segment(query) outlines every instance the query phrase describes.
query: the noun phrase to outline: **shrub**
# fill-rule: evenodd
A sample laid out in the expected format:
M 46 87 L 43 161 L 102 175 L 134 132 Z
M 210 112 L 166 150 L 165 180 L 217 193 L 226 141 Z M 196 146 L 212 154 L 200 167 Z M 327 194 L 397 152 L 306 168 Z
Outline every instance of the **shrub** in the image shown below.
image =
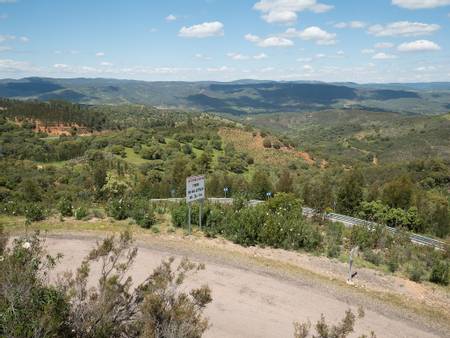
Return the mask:
M 272 143 L 270 139 L 268 138 L 264 138 L 263 141 L 263 146 L 266 148 L 270 148 L 272 147 Z
M 449 263 L 443 260 L 436 260 L 433 265 L 430 277 L 430 281 L 437 284 L 448 285 L 449 283 Z
M 2 247 L 0 242 L 0 253 L 3 257 L 0 261 L 0 336 L 5 337 L 71 337 L 72 333 L 69 327 L 69 314 L 70 308 L 65 295 L 61 290 L 47 284 L 47 277 L 59 258 L 45 255 L 40 238 L 35 234 L 14 240 L 11 248 Z M 0 235 L 0 239 L 5 237 Z
M 81 220 L 86 217 L 87 217 L 88 213 L 88 210 L 84 207 L 82 206 L 76 209 L 75 210 L 75 214 L 74 212 L 75 217 L 77 220 Z
M 25 211 L 26 221 L 29 222 L 36 222 L 41 221 L 45 219 L 45 213 L 42 206 L 34 203 L 26 206 Z
M 107 213 L 108 215 L 116 220 L 123 220 L 129 217 L 130 206 L 128 202 L 124 199 L 122 198 L 118 199 L 114 198 L 109 201 L 107 207 Z
M 136 222 L 139 225 L 143 228 L 148 229 L 157 222 L 155 216 L 154 211 L 151 206 L 146 200 L 142 199 L 134 199 L 130 204 L 131 210 L 129 210 L 129 216 L 133 218 Z
M 63 217 L 69 217 L 73 216 L 73 210 L 72 201 L 71 199 L 67 197 L 64 197 L 59 201 L 58 206 L 58 210 Z
M 425 273 L 425 272 L 422 266 L 417 262 L 413 262 L 408 268 L 408 278 L 413 281 L 416 282 L 421 282 Z
M 188 221 L 188 208 L 187 204 L 183 203 L 172 208 L 171 213 L 172 224 L 176 227 L 182 227 L 186 225 Z

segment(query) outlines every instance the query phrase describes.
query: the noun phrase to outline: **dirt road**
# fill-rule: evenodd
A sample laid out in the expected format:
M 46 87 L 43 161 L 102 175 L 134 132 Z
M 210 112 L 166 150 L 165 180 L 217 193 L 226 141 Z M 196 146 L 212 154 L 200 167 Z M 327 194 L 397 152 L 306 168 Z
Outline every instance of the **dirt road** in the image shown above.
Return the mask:
M 190 278 L 189 286 L 207 283 L 213 291 L 213 301 L 208 307 L 206 313 L 212 325 L 205 337 L 293 337 L 293 322 L 310 320 L 314 323 L 323 313 L 330 322 L 338 322 L 349 307 L 357 311 L 357 297 L 338 289 L 328 289 L 306 275 L 286 276 L 271 271 L 271 267 L 262 268 L 247 263 L 234 256 L 225 256 L 213 250 L 197 250 L 193 242 L 185 241 L 182 245 L 171 243 L 167 246 L 161 239 L 137 241 L 139 252 L 135 266 L 131 272 L 133 279 L 137 282 L 142 281 L 162 260 L 171 256 L 179 258 L 186 255 L 194 261 L 206 263 L 206 269 Z M 374 304 L 369 300 L 364 304 L 366 316 L 358 322 L 355 329 L 357 334 L 368 333 L 373 330 L 380 337 L 444 337 L 446 332 L 432 331 L 421 323 L 393 310 Z M 96 238 L 90 235 L 64 235 L 47 236 L 46 245 L 50 253 L 64 253 L 64 258 L 57 268 L 58 272 L 75 269 L 84 257 L 95 244 Z M 93 268 L 93 274 L 97 273 Z

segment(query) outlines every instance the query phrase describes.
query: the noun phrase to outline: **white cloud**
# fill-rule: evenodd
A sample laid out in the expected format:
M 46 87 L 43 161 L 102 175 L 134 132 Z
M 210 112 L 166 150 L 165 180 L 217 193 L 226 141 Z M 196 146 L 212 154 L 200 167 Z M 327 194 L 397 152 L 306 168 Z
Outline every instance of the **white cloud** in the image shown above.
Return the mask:
M 373 49 L 369 49 L 365 48 L 367 49 L 362 49 L 361 52 L 363 54 L 374 54 L 375 52 L 375 50 Z
M 154 33 L 158 31 L 158 29 L 153 27 L 154 28 L 150 28 L 149 31 L 150 33 Z
M 450 5 L 450 0 L 392 0 L 392 4 L 403 8 L 410 9 L 427 9 L 445 6 Z
M 380 53 L 378 53 L 373 56 L 372 59 L 379 60 L 383 60 L 394 59 L 398 57 L 396 56 L 391 54 L 387 54 L 382 52 Z
M 419 40 L 411 42 L 405 43 L 400 44 L 397 48 L 398 51 L 403 52 L 414 52 L 433 51 L 437 51 L 441 49 L 441 47 L 435 43 L 431 41 L 427 40 Z
M 243 55 L 239 53 L 227 53 L 227 56 L 234 60 L 246 60 L 250 59 L 250 57 L 246 55 Z
M 209 72 L 227 72 L 232 71 L 235 69 L 225 66 L 220 66 L 222 67 L 217 67 L 207 68 L 206 71 Z
M 108 67 L 113 66 L 113 63 L 104 61 L 105 62 L 101 62 L 100 65 L 103 66 L 107 66 Z
M 105 53 L 103 52 L 98 52 L 94 55 L 97 57 L 101 57 L 105 56 Z
M 212 58 L 201 53 L 196 53 L 194 56 L 195 58 L 205 60 L 211 60 Z
M 221 22 L 216 21 L 212 22 L 205 22 L 201 24 L 195 25 L 188 27 L 182 27 L 179 32 L 179 37 L 194 38 L 203 38 L 217 36 L 223 36 L 224 32 L 223 28 L 224 26 Z
M 389 49 L 394 47 L 394 44 L 389 42 L 379 42 L 381 43 L 376 43 L 374 46 L 374 48 L 381 49 Z
M 66 64 L 62 64 L 58 63 L 59 64 L 54 64 L 53 67 L 57 69 L 67 69 L 70 67 Z
M 364 22 L 360 21 L 352 21 L 348 22 L 340 22 L 335 24 L 334 27 L 337 28 L 341 29 L 346 28 L 359 29 L 364 28 L 368 25 Z
M 308 10 L 317 13 L 325 12 L 330 10 L 334 7 L 332 6 L 320 3 L 315 0 L 261 0 L 255 4 L 253 8 L 262 13 L 262 18 L 269 23 L 279 23 L 290 24 L 296 21 L 298 17 L 297 13 Z
M 264 38 L 251 34 L 246 34 L 244 37 L 246 40 L 257 44 L 260 47 L 266 48 L 269 47 L 290 47 L 294 45 L 293 41 L 289 39 L 283 37 L 277 36 L 275 36 Z
M 341 56 L 345 55 L 345 52 L 343 50 L 340 50 L 335 53 L 339 56 Z
M 382 25 L 374 25 L 369 28 L 368 32 L 373 35 L 380 37 L 387 36 L 413 36 L 428 35 L 440 29 L 440 26 L 436 24 L 428 24 L 416 22 L 401 21 L 388 24 L 384 26 Z
M 298 58 L 297 61 L 300 62 L 311 62 L 312 60 L 312 58 L 308 57 L 300 57 L 302 58 Z
M 303 70 L 305 70 L 307 72 L 313 72 L 314 70 L 314 68 L 310 65 L 305 65 L 303 66 Z
M 244 55 L 239 53 L 235 53 L 231 52 L 233 53 L 227 53 L 227 56 L 234 60 L 251 60 L 249 59 L 259 60 L 268 58 L 268 57 L 265 53 L 261 53 L 253 56 Z
M 247 34 L 243 37 L 248 41 L 253 42 L 255 43 L 260 41 L 260 37 L 257 36 L 249 33 L 250 34 Z
M 286 29 L 285 36 L 290 37 L 297 37 L 303 40 L 310 40 L 314 41 L 320 45 L 331 45 L 336 43 L 336 34 L 328 32 L 316 26 L 312 26 L 307 28 L 302 31 L 298 31 L 293 28 Z
M 437 68 L 434 66 L 423 66 L 415 68 L 416 71 L 422 72 L 431 71 L 435 71 Z
M 294 45 L 293 41 L 282 37 L 267 37 L 269 38 L 262 39 L 258 42 L 258 46 L 266 48 L 269 47 L 290 47 Z
M 177 19 L 177 17 L 175 15 L 171 14 L 167 16 L 166 15 L 165 20 L 168 22 L 176 21 Z
M 254 54 L 253 59 L 258 60 L 267 59 L 268 57 L 265 53 L 261 53 L 256 55 L 255 56 Z
M 20 41 L 25 43 L 29 42 L 29 38 L 25 36 L 22 36 L 18 39 L 20 39 Z

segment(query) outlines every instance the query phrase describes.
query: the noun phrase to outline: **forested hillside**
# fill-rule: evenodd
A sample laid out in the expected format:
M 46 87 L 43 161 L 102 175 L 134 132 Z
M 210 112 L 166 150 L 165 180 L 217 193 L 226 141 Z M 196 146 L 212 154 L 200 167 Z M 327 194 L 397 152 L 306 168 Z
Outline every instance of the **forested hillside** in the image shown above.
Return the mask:
M 38 78 L 34 77 L 17 80 L 0 80 L 0 97 L 45 100 L 63 100 L 75 103 L 116 105 L 131 104 L 149 105 L 164 108 L 225 113 L 236 115 L 247 115 L 274 112 L 304 112 L 310 110 L 321 110 L 331 108 L 356 108 L 382 110 L 425 115 L 442 113 L 448 110 L 450 87 L 447 83 L 428 84 L 380 85 L 376 84 L 360 85 L 352 83 L 294 82 L 260 81 L 250 80 L 236 81 L 227 83 L 215 82 L 153 82 L 107 79 L 88 79 L 84 78 L 66 79 Z

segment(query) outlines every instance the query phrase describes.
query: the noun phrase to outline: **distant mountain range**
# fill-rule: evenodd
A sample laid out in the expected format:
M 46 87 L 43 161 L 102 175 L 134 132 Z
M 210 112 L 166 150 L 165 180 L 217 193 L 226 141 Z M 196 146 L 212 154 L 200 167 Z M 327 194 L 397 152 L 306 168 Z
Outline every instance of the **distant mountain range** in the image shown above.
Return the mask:
M 242 80 L 224 83 L 220 82 L 153 82 L 97 78 L 84 78 L 62 79 L 32 77 L 18 80 L 6 79 L 0 80 L 0 96 L 19 99 L 62 100 L 85 104 L 143 104 L 163 108 L 209 111 L 236 114 L 250 114 L 270 112 L 291 112 L 337 108 L 355 108 L 417 114 L 438 114 L 450 111 L 450 82 L 429 83 L 369 84 L 309 82 L 287 82 Z

